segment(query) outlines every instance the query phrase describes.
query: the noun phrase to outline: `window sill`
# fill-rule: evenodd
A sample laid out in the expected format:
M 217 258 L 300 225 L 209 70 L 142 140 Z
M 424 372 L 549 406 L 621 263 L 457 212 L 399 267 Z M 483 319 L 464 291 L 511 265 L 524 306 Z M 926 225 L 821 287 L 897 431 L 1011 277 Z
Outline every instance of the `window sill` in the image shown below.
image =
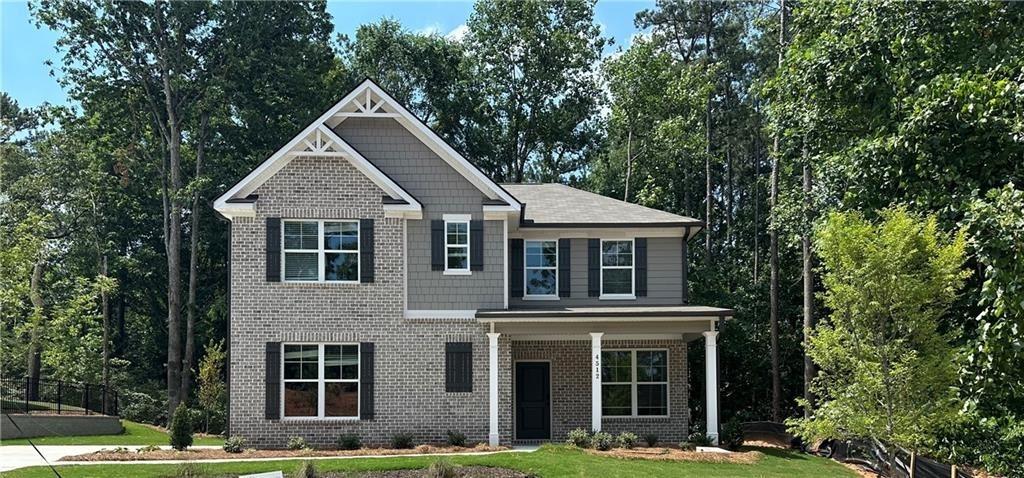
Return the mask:
M 607 294 L 599 296 L 599 300 L 635 300 L 636 296 L 632 294 Z
M 330 422 L 357 422 L 361 420 L 359 417 L 286 417 L 279 419 L 279 422 L 286 424 L 317 423 Z
M 667 422 L 672 418 L 668 415 L 663 415 L 659 416 L 602 416 L 602 421 L 617 422 L 634 421 Z
M 279 282 L 283 284 L 308 285 L 312 284 L 315 285 L 317 284 L 322 285 L 357 285 L 362 283 L 358 281 L 324 281 L 312 280 L 308 281 L 298 280 L 283 280 Z
M 467 276 L 472 274 L 472 271 L 468 270 L 446 270 L 443 272 L 443 276 L 444 275 Z
M 521 300 L 528 301 L 556 301 L 560 299 L 558 295 L 544 296 L 525 296 L 525 294 Z

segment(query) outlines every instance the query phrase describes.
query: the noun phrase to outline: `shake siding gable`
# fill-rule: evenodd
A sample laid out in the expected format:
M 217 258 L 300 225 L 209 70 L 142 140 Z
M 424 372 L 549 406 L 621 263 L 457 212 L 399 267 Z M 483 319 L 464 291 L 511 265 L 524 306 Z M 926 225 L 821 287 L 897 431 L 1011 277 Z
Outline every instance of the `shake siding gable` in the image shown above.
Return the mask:
M 443 214 L 470 214 L 472 220 L 483 220 L 482 202 L 487 198 L 483 193 L 396 121 L 389 118 L 349 118 L 336 127 L 335 132 L 424 205 L 423 220 L 409 220 L 407 226 L 408 268 L 408 310 L 464 310 L 486 308 L 501 308 L 504 304 L 504 285 L 503 266 L 504 262 L 503 225 L 501 221 L 483 221 L 483 270 L 473 270 L 471 275 L 446 275 L 432 267 L 431 252 L 431 221 L 443 219 Z

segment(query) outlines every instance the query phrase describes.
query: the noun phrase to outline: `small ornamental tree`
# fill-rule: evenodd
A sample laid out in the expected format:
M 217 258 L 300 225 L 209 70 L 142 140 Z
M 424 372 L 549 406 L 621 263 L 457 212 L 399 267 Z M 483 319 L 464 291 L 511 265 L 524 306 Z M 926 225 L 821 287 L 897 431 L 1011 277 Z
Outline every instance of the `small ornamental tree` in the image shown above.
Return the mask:
M 222 377 L 223 365 L 227 355 L 224 350 L 223 341 L 210 343 L 206 348 L 206 353 L 200 363 L 198 381 L 199 381 L 198 400 L 204 412 L 204 431 L 210 434 L 210 414 L 224 408 L 224 402 L 226 386 Z
M 829 320 L 815 328 L 806 350 L 821 370 L 811 385 L 817 400 L 812 416 L 788 421 L 793 431 L 808 441 L 831 438 L 873 439 L 918 450 L 929 443 L 936 428 L 957 414 L 955 354 L 946 337 L 938 329 L 939 321 L 969 273 L 963 267 L 966 242 L 962 231 L 951 238 L 937 230 L 935 217 L 920 218 L 899 207 L 881 211 L 879 224 L 870 222 L 858 212 L 832 213 L 816 232 L 816 247 L 823 264 L 824 303 L 830 311 Z
M 183 451 L 193 444 L 191 416 L 187 407 L 183 402 L 174 411 L 169 427 L 170 446 L 176 450 Z

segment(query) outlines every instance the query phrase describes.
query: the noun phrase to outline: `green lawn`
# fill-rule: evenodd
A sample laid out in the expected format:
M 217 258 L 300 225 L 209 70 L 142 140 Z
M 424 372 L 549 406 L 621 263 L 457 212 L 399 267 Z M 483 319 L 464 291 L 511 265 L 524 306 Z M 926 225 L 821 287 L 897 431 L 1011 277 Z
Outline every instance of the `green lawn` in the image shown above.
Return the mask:
M 151 426 L 125 420 L 121 420 L 125 432 L 117 435 L 69 436 L 60 436 L 32 438 L 32 442 L 37 445 L 169 445 L 167 433 Z M 223 439 L 219 437 L 203 437 L 195 436 L 194 445 L 223 445 Z M 2 440 L 1 445 L 29 445 L 28 440 L 24 439 Z
M 681 477 L 855 477 L 856 475 L 841 465 L 826 459 L 778 449 L 758 449 L 767 455 L 755 465 L 679 462 L 664 462 L 597 457 L 563 445 L 549 445 L 536 452 L 451 457 L 451 461 L 461 465 L 478 465 L 511 468 L 545 477 L 636 477 L 640 476 Z M 174 476 L 177 465 L 149 465 L 128 464 L 124 465 L 78 465 L 57 467 L 62 476 L 68 478 L 91 477 L 107 478 L 124 477 L 161 477 Z M 313 461 L 318 471 L 359 471 L 420 468 L 426 467 L 437 458 L 431 457 L 397 457 L 387 458 L 320 460 Z M 210 463 L 200 466 L 207 476 L 236 476 L 240 474 L 283 470 L 286 474 L 298 467 L 299 459 L 267 462 Z M 13 478 L 48 478 L 54 476 L 47 467 L 36 467 L 9 472 L 6 476 Z

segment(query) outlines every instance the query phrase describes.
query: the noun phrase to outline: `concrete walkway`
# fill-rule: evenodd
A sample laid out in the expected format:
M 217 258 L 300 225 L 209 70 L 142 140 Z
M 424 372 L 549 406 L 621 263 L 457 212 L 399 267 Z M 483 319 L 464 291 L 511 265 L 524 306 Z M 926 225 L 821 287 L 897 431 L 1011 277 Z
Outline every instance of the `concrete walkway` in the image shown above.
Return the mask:
M 484 452 L 467 452 L 424 454 L 343 456 L 294 457 L 252 458 L 192 460 L 96 461 L 60 461 L 63 457 L 95 452 L 105 448 L 110 450 L 118 446 L 84 445 L 80 446 L 38 446 L 39 450 L 53 466 L 108 464 L 177 464 L 187 462 L 214 463 L 252 461 L 310 460 L 369 458 L 383 458 L 437 456 L 484 455 L 517 452 L 532 452 L 537 450 L 539 446 L 517 446 L 507 450 Z M 0 472 L 33 466 L 46 466 L 46 462 L 36 452 L 31 446 L 2 446 L 0 450 Z M 192 449 L 216 449 L 221 447 L 213 446 L 196 446 Z M 144 446 L 123 446 L 128 449 L 136 450 Z M 167 450 L 171 447 L 160 447 Z

